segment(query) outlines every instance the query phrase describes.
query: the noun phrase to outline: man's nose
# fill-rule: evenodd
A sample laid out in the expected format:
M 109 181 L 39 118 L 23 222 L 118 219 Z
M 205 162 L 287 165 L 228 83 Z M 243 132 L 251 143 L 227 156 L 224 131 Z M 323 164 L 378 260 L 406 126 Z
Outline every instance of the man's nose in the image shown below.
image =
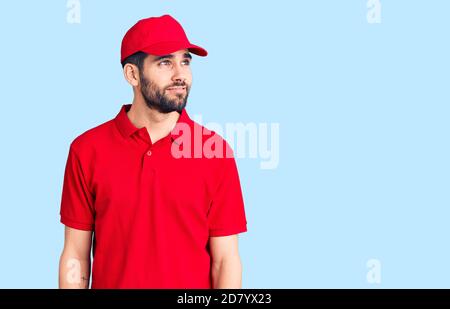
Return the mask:
M 174 68 L 174 73 L 172 79 L 172 80 L 177 82 L 178 83 L 182 82 L 184 83 L 186 81 L 187 75 L 186 69 L 179 65 L 175 65 Z

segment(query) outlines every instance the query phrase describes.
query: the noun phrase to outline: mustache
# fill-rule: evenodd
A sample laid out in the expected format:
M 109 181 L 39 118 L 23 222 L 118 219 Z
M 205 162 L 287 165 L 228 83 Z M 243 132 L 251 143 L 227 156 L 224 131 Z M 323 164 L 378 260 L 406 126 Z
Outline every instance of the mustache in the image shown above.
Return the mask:
M 168 89 L 166 88 L 177 87 L 185 87 L 189 86 L 184 82 L 180 82 L 182 83 L 176 83 L 165 88 Z

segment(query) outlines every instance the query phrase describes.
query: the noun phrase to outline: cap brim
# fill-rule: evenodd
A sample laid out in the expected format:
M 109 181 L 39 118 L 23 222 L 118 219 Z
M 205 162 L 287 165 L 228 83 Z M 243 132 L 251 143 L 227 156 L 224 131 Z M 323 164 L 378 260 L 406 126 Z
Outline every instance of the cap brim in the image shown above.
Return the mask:
M 187 49 L 194 54 L 202 57 L 207 56 L 208 52 L 201 47 L 190 43 L 187 44 L 183 42 L 164 42 L 145 47 L 140 51 L 157 56 L 161 56 L 173 53 L 179 50 Z

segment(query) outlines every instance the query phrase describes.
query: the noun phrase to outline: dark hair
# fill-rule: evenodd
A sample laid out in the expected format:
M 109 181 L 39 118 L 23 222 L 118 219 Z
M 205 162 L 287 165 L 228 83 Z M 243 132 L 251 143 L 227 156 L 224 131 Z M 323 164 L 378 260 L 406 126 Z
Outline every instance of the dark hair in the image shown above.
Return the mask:
M 142 71 L 144 63 L 145 58 L 149 55 L 148 54 L 140 51 L 131 55 L 126 58 L 121 62 L 123 68 L 127 63 L 128 63 L 136 65 L 138 67 L 139 71 Z

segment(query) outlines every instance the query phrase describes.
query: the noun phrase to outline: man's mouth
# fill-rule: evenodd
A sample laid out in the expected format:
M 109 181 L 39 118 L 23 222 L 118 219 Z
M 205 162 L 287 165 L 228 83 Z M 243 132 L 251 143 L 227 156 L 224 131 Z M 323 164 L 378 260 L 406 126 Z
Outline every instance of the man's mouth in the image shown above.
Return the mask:
M 184 92 L 186 87 L 184 86 L 175 86 L 177 87 L 173 87 L 167 88 L 168 91 L 175 92 Z

